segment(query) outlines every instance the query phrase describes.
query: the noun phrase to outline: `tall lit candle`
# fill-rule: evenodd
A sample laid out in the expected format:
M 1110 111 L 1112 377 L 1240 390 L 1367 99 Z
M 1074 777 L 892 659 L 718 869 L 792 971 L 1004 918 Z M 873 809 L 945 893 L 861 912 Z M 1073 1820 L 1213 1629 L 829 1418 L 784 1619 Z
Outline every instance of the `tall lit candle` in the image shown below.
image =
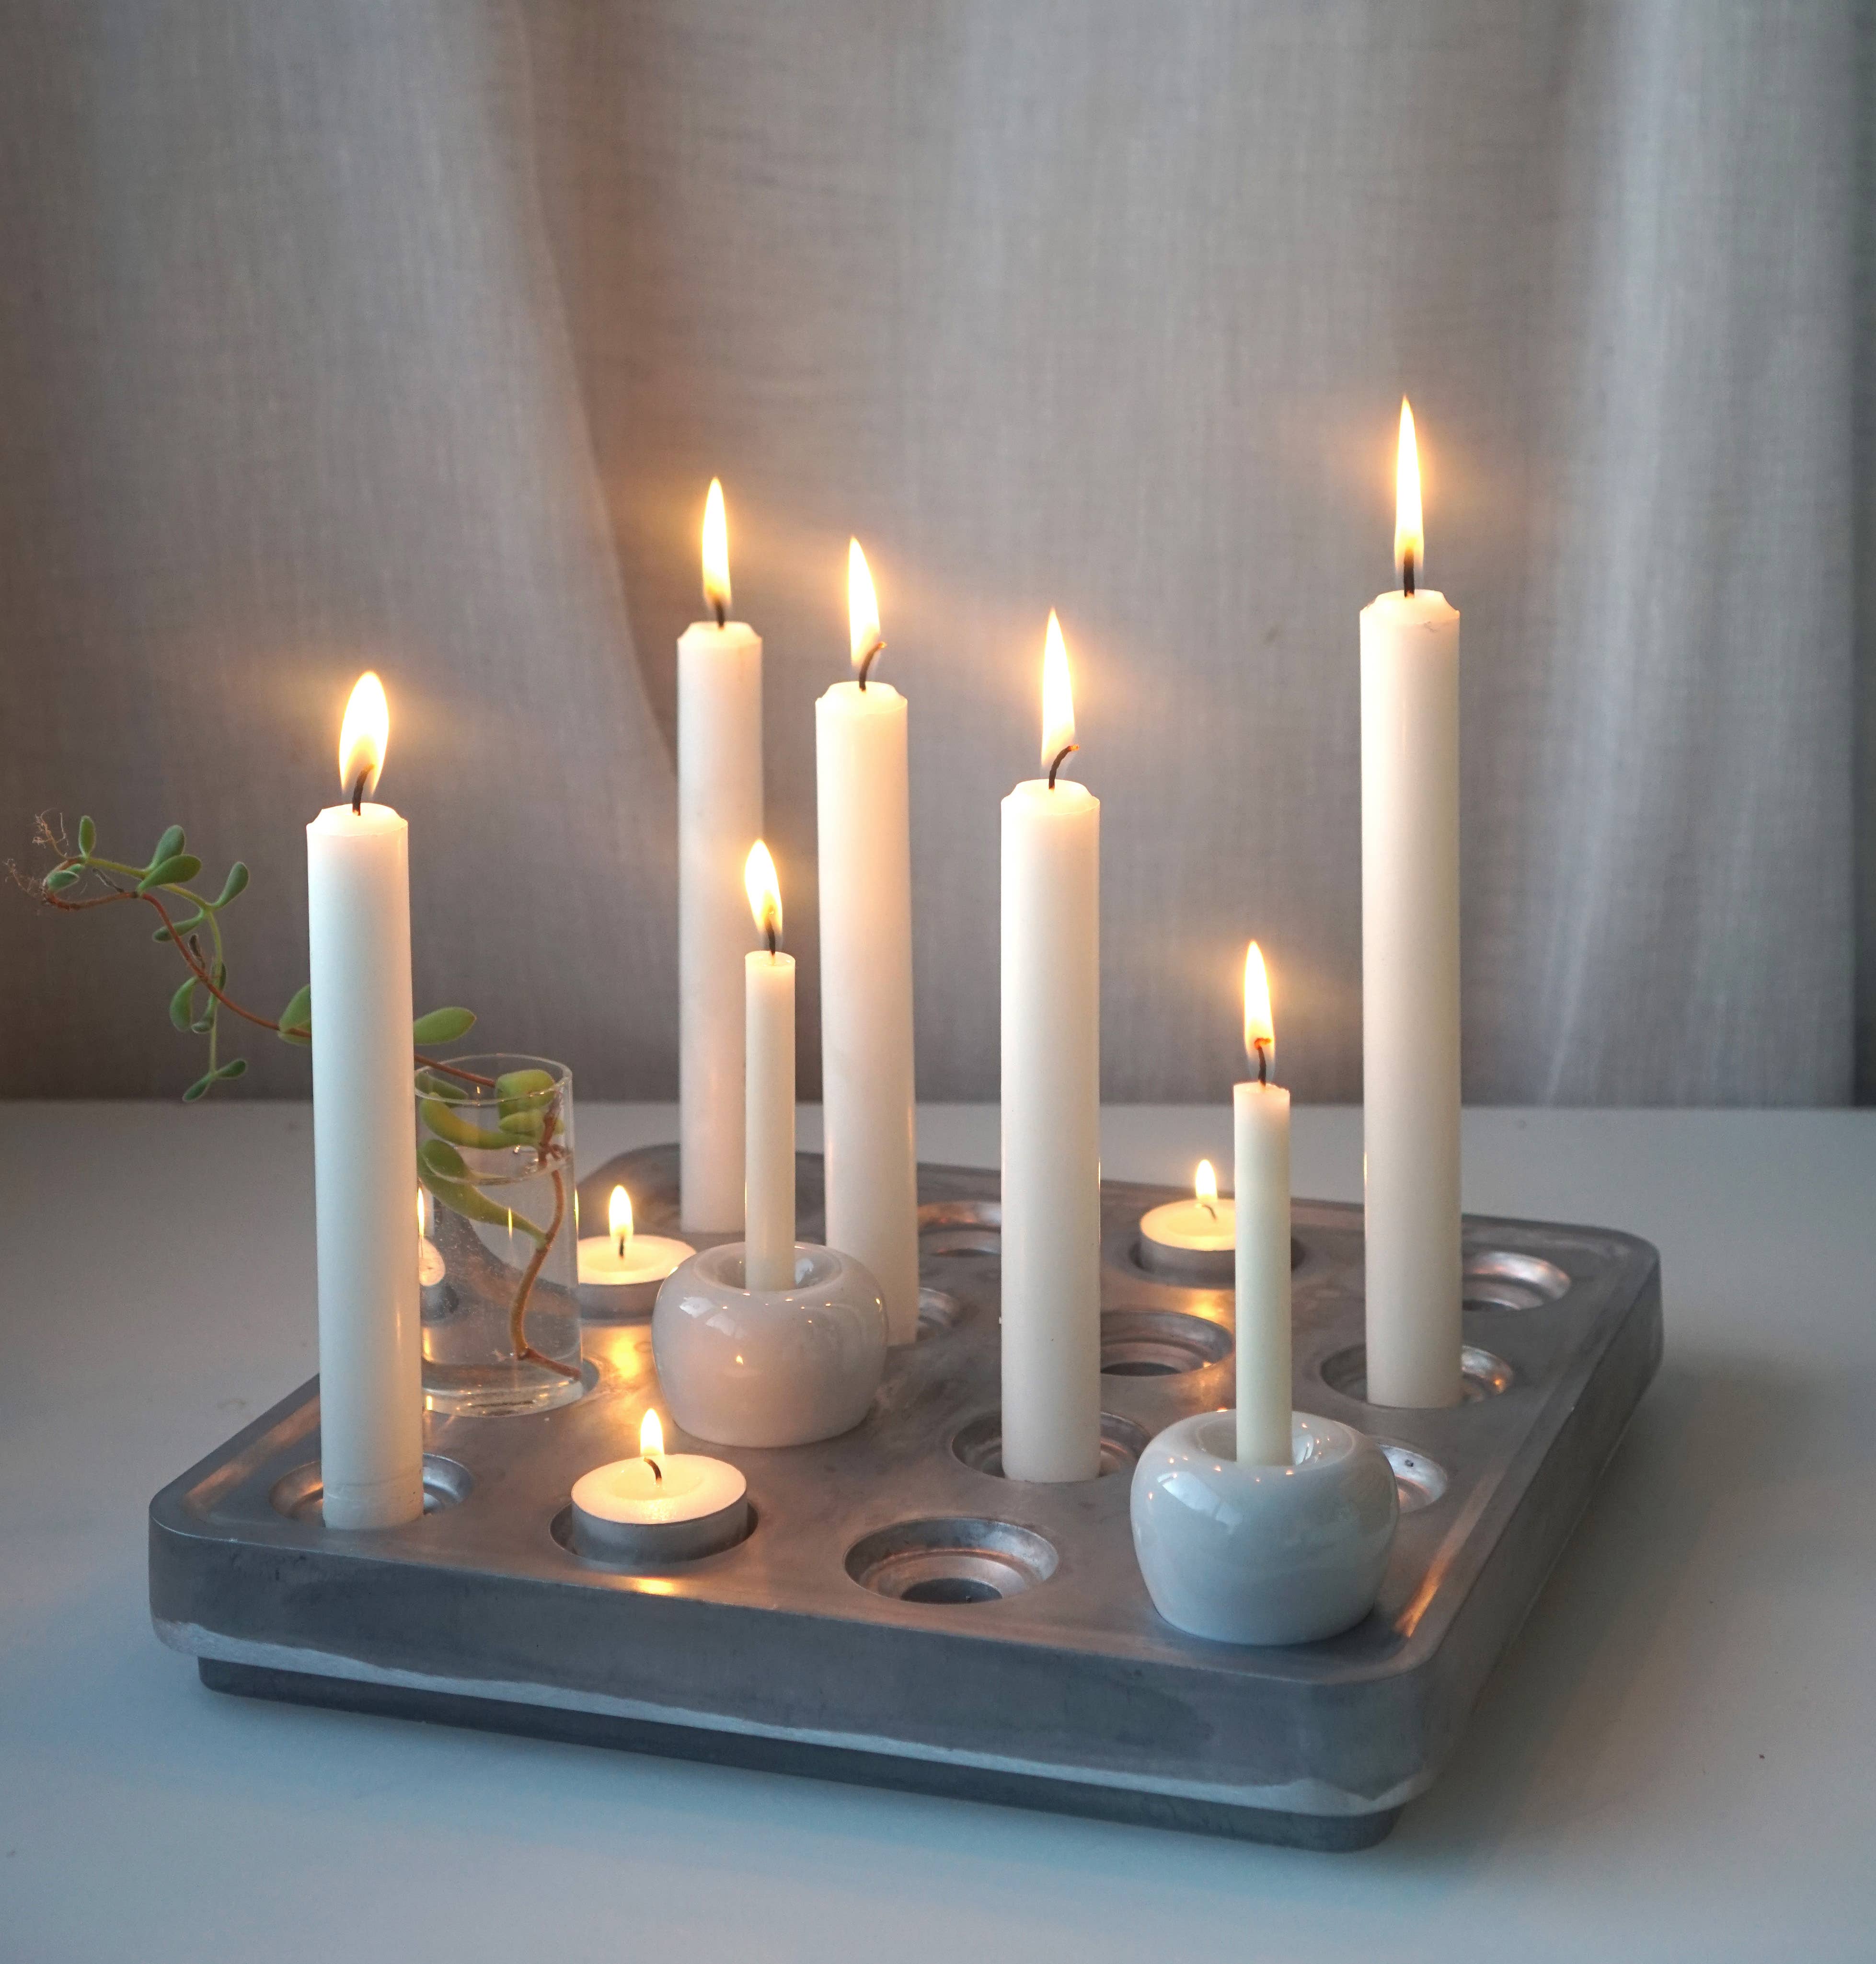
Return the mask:
M 1459 681 L 1459 615 L 1440 593 L 1419 589 L 1424 553 L 1417 451 L 1411 411 L 1403 400 L 1398 456 L 1396 550 L 1402 588 L 1378 596 L 1361 615 L 1363 890 L 1363 987 L 1368 1395 L 1374 1404 L 1408 1407 L 1450 1406 L 1461 1398 Z
M 850 650 L 855 677 L 832 685 L 816 705 L 826 1243 L 858 1258 L 877 1280 L 887 1306 L 890 1342 L 909 1343 L 917 1336 L 919 1283 L 906 699 L 872 672 L 883 645 L 873 582 L 858 541 L 849 542 Z
M 704 596 L 711 618 L 689 627 L 678 643 L 678 769 L 679 815 L 680 1149 L 681 1222 L 688 1230 L 732 1234 L 743 1224 L 743 1018 L 738 993 L 739 959 L 749 948 L 748 922 L 738 872 L 763 826 L 762 641 L 747 625 L 726 619 L 731 598 L 722 487 L 712 480 L 703 528 Z
M 749 852 L 746 868 L 746 900 L 765 945 L 746 956 L 746 1285 L 752 1290 L 784 1290 L 794 1285 L 795 1267 L 795 961 L 780 950 L 782 915 L 778 878 L 768 848 L 758 839 Z
M 1042 777 L 1018 784 L 1002 804 L 1002 1450 L 1004 1471 L 1010 1478 L 1051 1482 L 1094 1478 L 1099 1471 L 1099 804 L 1084 787 L 1058 776 L 1076 742 L 1070 679 L 1059 623 L 1050 612 L 1044 659 Z
M 1292 1372 L 1289 1091 L 1274 1083 L 1274 1032 L 1267 975 L 1260 950 L 1254 940 L 1247 950 L 1244 977 L 1244 1032 L 1246 1053 L 1257 1075 L 1233 1088 L 1236 1261 L 1236 1457 L 1239 1462 L 1278 1465 L 1291 1464 Z
M 411 1195 L 417 1189 L 412 1042 L 412 996 L 406 821 L 390 807 L 365 801 L 378 781 L 388 740 L 388 708 L 377 676 L 367 672 L 354 686 L 342 724 L 338 759 L 345 802 L 323 810 L 307 828 L 323 1520 L 331 1528 L 373 1529 L 417 1519 L 423 1509 L 419 1280 L 411 1244 Z

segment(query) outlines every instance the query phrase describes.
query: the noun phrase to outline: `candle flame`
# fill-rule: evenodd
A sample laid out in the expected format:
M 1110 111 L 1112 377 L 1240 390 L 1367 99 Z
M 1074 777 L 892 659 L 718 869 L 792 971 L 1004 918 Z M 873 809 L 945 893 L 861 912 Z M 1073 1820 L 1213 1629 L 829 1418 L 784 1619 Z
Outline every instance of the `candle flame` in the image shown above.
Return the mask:
M 713 477 L 709 489 L 702 528 L 702 581 L 704 602 L 720 621 L 726 617 L 731 602 L 725 509 L 720 481 Z
M 634 1231 L 633 1210 L 629 1195 L 622 1185 L 615 1185 L 611 1192 L 608 1209 L 608 1234 L 621 1246 L 630 1239 Z
M 1401 408 L 1397 466 L 1397 517 L 1393 554 L 1397 570 L 1405 570 L 1410 555 L 1416 579 L 1425 559 L 1420 477 L 1414 420 L 1409 402 L 1403 396 Z
M 1057 612 L 1052 608 L 1048 618 L 1043 668 L 1041 763 L 1044 772 L 1049 772 L 1063 752 L 1076 747 L 1075 716 L 1068 660 Z
M 759 839 L 752 846 L 746 863 L 746 890 L 757 929 L 770 942 L 772 947 L 781 940 L 782 926 L 782 909 L 778 877 L 772 858 L 765 842 Z
M 361 775 L 364 779 L 362 796 L 369 797 L 377 787 L 388 744 L 388 705 L 381 681 L 375 672 L 367 670 L 358 678 L 348 699 L 342 720 L 338 746 L 339 777 L 342 791 L 350 798 L 358 789 Z
M 656 1410 L 648 1407 L 641 1424 L 640 1444 L 641 1456 L 649 1459 L 663 1453 L 665 1449 L 662 1425 Z
M 874 587 L 864 553 L 857 539 L 850 539 L 848 579 L 851 661 L 856 671 L 864 671 L 868 658 L 881 644 L 880 619 Z
M 1196 1169 L 1195 1178 L 1195 1196 L 1198 1203 L 1209 1208 L 1214 1207 L 1218 1197 L 1218 1190 L 1216 1174 L 1212 1162 L 1208 1159 L 1201 1159 Z
M 1274 1059 L 1274 1029 L 1267 970 L 1259 945 L 1254 939 L 1248 945 L 1244 971 L 1244 1043 L 1246 1054 L 1253 1064 L 1259 1063 L 1259 1048 L 1263 1046 L 1263 1076 Z

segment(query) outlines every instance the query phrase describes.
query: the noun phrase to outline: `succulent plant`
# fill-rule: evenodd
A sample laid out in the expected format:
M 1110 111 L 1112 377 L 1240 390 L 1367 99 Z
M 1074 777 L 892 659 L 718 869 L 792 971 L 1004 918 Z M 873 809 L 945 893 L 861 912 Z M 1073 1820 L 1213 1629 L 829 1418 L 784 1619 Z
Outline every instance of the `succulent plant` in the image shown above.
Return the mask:
M 557 1086 L 548 1073 L 524 1070 L 492 1080 L 425 1054 L 423 1047 L 457 1042 L 475 1025 L 475 1014 L 461 1007 L 441 1007 L 416 1018 L 412 1025 L 413 1062 L 419 1069 L 420 1110 L 431 1137 L 419 1150 L 419 1177 L 441 1204 L 473 1221 L 515 1228 L 536 1243 L 510 1313 L 515 1354 L 576 1375 L 525 1343 L 526 1309 L 543 1263 L 566 1221 L 566 1193 Z M 127 902 L 146 903 L 159 919 L 152 939 L 175 947 L 188 972 L 169 998 L 168 1019 L 177 1030 L 206 1039 L 207 1067 L 182 1095 L 191 1103 L 246 1073 L 245 1058 L 221 1055 L 224 1012 L 297 1047 L 309 1047 L 314 1035 L 310 985 L 301 987 L 275 1019 L 248 1009 L 227 993 L 228 958 L 222 914 L 249 886 L 249 866 L 235 860 L 213 900 L 194 887 L 204 862 L 188 849 L 183 826 L 168 826 L 143 866 L 99 854 L 95 822 L 88 815 L 79 820 L 75 850 L 60 826 L 42 815 L 33 842 L 56 856 L 56 864 L 37 877 L 9 868 L 18 885 L 56 910 L 76 913 Z M 532 1148 L 540 1167 L 551 1167 L 556 1206 L 547 1227 L 524 1220 L 488 1199 L 459 1148 Z M 471 1124 L 454 1109 L 467 1093 L 478 1104 L 492 1092 L 497 1123 L 492 1131 Z

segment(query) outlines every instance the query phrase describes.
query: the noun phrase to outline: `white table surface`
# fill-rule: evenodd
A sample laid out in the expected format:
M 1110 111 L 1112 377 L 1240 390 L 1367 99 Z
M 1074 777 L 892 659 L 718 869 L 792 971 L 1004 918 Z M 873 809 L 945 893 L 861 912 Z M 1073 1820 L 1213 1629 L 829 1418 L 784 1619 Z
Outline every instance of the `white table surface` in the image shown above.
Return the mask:
M 145 1506 L 153 1492 L 316 1369 L 309 1109 L 227 1099 L 212 1106 L 14 1105 L 6 1109 L 5 1360 L 0 1365 L 0 1958 L 26 1963 L 226 1959 L 1871 1959 L 1876 1946 L 1876 1113 L 1473 1112 L 1466 1121 L 1468 1208 L 1628 1228 L 1663 1249 L 1667 1359 L 1529 1624 L 1506 1655 L 1445 1776 L 1374 1851 L 1324 1856 L 222 1697 L 152 1636 L 146 1610 Z M 1199 1154 L 1229 1158 L 1229 1110 L 1111 1109 L 1104 1144 L 1113 1176 L 1185 1180 Z M 1351 1199 L 1359 1191 L 1359 1115 L 1322 1108 L 1297 1114 L 1298 1192 Z M 994 1111 L 933 1107 L 922 1118 L 922 1157 L 994 1163 Z M 670 1107 L 583 1108 L 582 1162 L 674 1134 Z

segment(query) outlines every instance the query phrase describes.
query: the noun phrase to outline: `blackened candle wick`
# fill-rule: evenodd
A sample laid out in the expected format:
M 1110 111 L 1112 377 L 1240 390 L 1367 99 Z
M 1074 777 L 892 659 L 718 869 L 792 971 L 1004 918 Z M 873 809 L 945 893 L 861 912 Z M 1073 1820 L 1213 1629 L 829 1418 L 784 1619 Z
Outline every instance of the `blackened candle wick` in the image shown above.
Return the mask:
M 1404 597 L 1411 598 L 1415 595 L 1416 587 L 1416 568 L 1415 552 L 1410 548 L 1403 551 L 1402 566 L 1402 586 Z
M 1064 746 L 1057 753 L 1050 764 L 1047 775 L 1047 787 L 1052 792 L 1056 788 L 1057 774 L 1067 756 L 1079 749 L 1077 744 L 1071 743 Z
M 655 1481 L 661 1483 L 663 1477 L 661 1469 L 656 1458 L 648 1453 L 644 1456 L 653 1472 Z
M 366 782 L 369 772 L 368 769 L 361 771 L 354 785 L 351 798 L 352 810 L 355 817 L 361 816 L 362 804 Z
M 863 693 L 867 688 L 871 666 L 887 645 L 876 636 L 861 657 L 858 673 L 858 688 Z

